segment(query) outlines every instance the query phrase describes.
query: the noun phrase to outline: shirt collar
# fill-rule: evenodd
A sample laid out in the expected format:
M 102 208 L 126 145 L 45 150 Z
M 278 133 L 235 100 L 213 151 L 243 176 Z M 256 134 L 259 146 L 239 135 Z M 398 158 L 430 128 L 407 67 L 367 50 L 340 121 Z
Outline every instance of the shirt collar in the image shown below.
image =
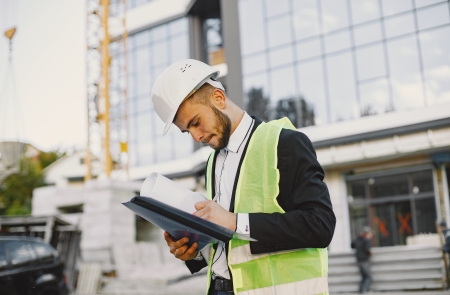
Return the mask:
M 239 124 L 230 137 L 228 144 L 225 148 L 220 151 L 222 153 L 230 151 L 234 153 L 238 152 L 242 144 L 247 137 L 249 133 L 251 127 L 253 123 L 253 119 L 245 112 L 244 111 L 244 115 Z

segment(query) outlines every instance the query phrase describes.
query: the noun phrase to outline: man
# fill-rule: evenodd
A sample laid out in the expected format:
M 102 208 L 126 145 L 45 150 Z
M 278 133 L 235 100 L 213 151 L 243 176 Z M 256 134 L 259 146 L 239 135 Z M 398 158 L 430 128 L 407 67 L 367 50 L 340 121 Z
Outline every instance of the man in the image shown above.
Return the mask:
M 369 290 L 372 278 L 371 276 L 370 265 L 371 247 L 372 239 L 373 235 L 372 230 L 369 226 L 364 226 L 359 236 L 354 243 L 354 247 L 356 250 L 356 257 L 359 270 L 361 277 L 359 288 L 359 293 L 365 293 Z
M 327 187 L 323 181 L 324 173 L 316 158 L 315 152 L 309 139 L 301 133 L 286 119 L 265 123 L 248 115 L 226 96 L 223 86 L 215 80 L 219 73 L 216 69 L 196 60 L 183 60 L 173 64 L 160 75 L 152 89 L 152 100 L 156 112 L 165 124 L 165 134 L 173 122 L 181 131 L 190 133 L 194 140 L 208 144 L 215 150 L 208 159 L 206 173 L 207 201 L 197 202 L 195 215 L 240 233 L 251 235 L 258 243 L 232 239 L 229 243 L 219 243 L 198 250 L 196 242 L 187 247 L 188 237 L 175 241 L 165 232 L 165 238 L 172 254 L 177 258 L 184 261 L 193 274 L 208 265 L 208 294 L 328 294 L 327 271 L 327 248 L 332 238 L 336 221 Z

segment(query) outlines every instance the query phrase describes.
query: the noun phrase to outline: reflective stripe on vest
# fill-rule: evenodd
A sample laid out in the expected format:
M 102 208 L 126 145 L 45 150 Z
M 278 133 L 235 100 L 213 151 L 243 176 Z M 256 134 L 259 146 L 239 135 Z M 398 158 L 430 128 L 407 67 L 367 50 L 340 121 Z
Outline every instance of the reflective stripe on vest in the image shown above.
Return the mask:
M 248 241 L 232 239 L 229 246 L 228 264 L 232 274 L 235 294 L 315 294 L 328 294 L 327 271 L 327 250 L 314 248 L 308 249 L 299 249 L 253 255 L 250 251 L 250 247 Z M 277 150 L 279 136 L 283 128 L 296 129 L 287 118 L 260 124 L 251 137 L 248 145 L 247 152 L 244 156 L 237 184 L 235 198 L 235 213 L 246 213 L 263 212 L 265 213 L 284 212 L 276 200 L 279 193 L 279 178 Z M 213 175 L 212 164 L 214 158 L 213 153 L 208 160 L 207 171 L 207 197 L 212 200 L 212 179 Z M 211 261 L 208 270 L 208 279 L 211 274 Z

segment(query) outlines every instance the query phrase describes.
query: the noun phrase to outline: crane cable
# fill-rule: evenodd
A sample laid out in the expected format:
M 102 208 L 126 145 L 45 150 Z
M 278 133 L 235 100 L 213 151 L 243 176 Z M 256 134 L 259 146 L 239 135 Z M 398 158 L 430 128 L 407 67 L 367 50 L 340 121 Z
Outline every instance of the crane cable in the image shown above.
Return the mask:
M 2 0 L 3 12 L 3 18 L 2 28 L 4 31 L 4 35 L 8 40 L 9 50 L 8 58 L 2 84 L 0 84 L 0 141 L 11 141 L 11 143 L 4 143 L 3 154 L 3 165 L 6 170 L 12 170 L 19 169 L 21 155 L 24 147 L 23 143 L 25 138 L 25 134 L 23 126 L 22 113 L 15 76 L 13 57 L 13 38 L 16 32 L 16 19 L 18 0 Z

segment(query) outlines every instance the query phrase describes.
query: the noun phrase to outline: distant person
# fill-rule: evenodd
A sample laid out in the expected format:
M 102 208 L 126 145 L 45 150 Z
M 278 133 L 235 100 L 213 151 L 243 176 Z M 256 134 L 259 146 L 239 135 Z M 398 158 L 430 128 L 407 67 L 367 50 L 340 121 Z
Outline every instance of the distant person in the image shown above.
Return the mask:
M 446 222 L 444 221 L 443 220 L 440 224 L 441 231 L 444 239 L 443 249 L 442 249 L 444 253 L 450 253 L 450 229 L 447 229 Z
M 370 288 L 370 286 L 372 279 L 370 267 L 370 258 L 372 254 L 371 251 L 371 245 L 372 241 L 371 240 L 373 236 L 372 230 L 369 226 L 365 226 L 362 230 L 359 236 L 356 240 L 353 245 L 356 250 L 356 257 L 359 270 L 361 277 L 359 288 L 359 293 L 363 294 L 367 292 Z

